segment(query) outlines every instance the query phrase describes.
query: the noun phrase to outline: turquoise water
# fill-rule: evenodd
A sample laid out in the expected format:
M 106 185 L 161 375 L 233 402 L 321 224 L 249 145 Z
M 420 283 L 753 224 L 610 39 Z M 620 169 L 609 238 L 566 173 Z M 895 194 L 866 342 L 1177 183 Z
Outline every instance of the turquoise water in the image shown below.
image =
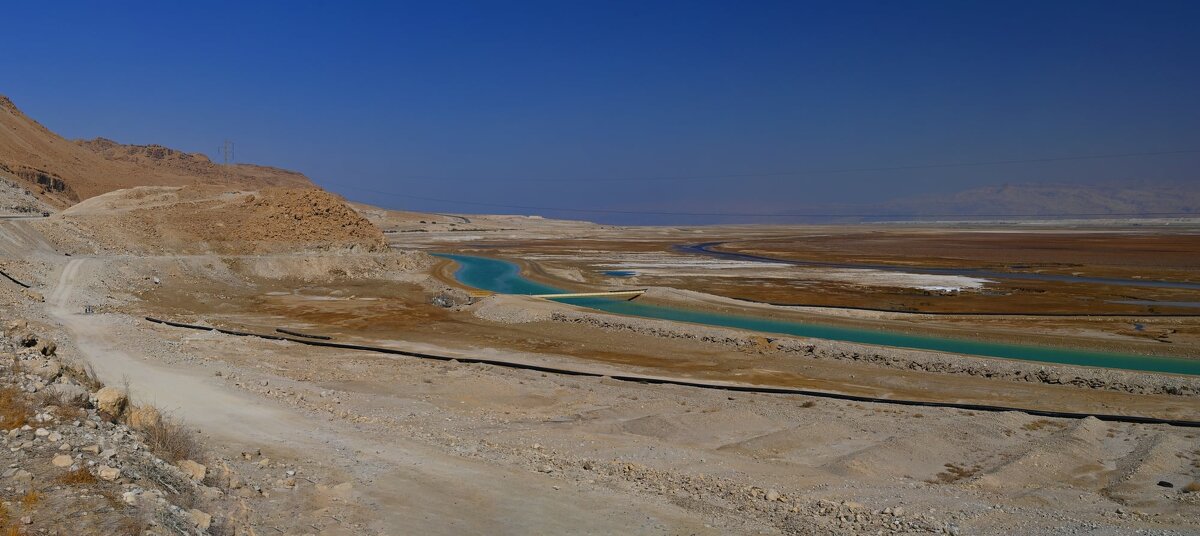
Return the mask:
M 765 332 L 894 347 L 931 350 L 972 355 L 1043 362 L 1196 375 L 1200 375 L 1200 360 L 1134 355 L 1055 347 L 998 343 L 974 340 L 914 335 L 887 331 L 833 326 L 779 320 L 756 316 L 707 312 L 627 301 L 598 298 L 572 298 L 558 301 L 617 314 L 744 329 Z M 508 261 L 476 256 L 442 254 L 438 256 L 454 260 L 459 266 L 454 276 L 465 285 L 498 293 L 515 294 L 547 294 L 567 291 L 526 279 L 520 273 L 519 266 Z
M 604 271 L 602 274 L 615 277 L 631 277 L 637 275 L 637 271 L 627 270 L 611 270 L 609 271 Z

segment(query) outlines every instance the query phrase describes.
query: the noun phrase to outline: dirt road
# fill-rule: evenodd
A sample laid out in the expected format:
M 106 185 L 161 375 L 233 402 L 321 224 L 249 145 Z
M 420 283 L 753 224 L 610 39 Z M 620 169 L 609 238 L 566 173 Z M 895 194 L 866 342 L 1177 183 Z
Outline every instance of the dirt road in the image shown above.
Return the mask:
M 648 534 L 717 532 L 689 513 L 669 504 L 640 500 L 604 489 L 559 489 L 549 477 L 445 454 L 426 446 L 395 437 L 381 442 L 357 435 L 353 427 L 337 422 L 323 423 L 283 406 L 230 389 L 200 372 L 185 366 L 166 366 L 134 351 L 119 334 L 129 329 L 127 317 L 108 314 L 82 315 L 84 287 L 90 271 L 105 260 L 101 258 L 75 258 L 66 263 L 46 304 L 48 312 L 72 333 L 76 345 L 106 383 L 119 385 L 127 381 L 136 399 L 166 409 L 229 449 L 285 446 L 301 463 L 330 462 L 348 473 L 364 497 L 363 506 L 372 510 L 378 519 L 373 528 L 383 533 L 464 534 L 594 533 Z

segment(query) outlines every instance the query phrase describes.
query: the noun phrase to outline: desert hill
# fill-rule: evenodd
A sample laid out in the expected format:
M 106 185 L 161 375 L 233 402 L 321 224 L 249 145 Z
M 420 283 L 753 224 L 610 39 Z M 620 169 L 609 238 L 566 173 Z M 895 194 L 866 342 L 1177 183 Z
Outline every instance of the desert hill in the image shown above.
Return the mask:
M 78 203 L 52 218 L 35 222 L 42 232 L 63 250 L 84 253 L 101 252 L 144 255 L 179 254 L 256 254 L 313 251 L 342 251 L 373 252 L 387 250 L 382 231 L 335 195 L 316 188 L 267 188 L 237 191 L 215 186 L 194 186 L 178 187 L 144 186 L 106 193 Z
M 66 207 L 95 196 L 123 188 L 151 186 L 221 185 L 249 189 L 267 187 L 312 188 L 314 184 L 302 174 L 277 168 L 243 164 L 224 166 L 213 163 L 203 154 L 186 153 L 157 145 L 125 145 L 102 138 L 84 141 L 66 140 L 23 113 L 6 97 L 0 95 L 0 177 L 10 178 L 24 185 L 46 202 L 59 207 Z

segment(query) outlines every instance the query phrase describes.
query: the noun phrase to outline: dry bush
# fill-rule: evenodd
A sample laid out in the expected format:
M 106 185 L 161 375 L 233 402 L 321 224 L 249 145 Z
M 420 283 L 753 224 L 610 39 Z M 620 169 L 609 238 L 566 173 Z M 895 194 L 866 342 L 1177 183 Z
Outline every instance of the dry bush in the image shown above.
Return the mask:
M 1192 481 L 1192 482 L 1183 487 L 1182 490 L 1185 493 L 1193 493 L 1200 492 L 1200 481 Z
M 58 483 L 66 485 L 86 486 L 96 484 L 98 481 L 94 475 L 83 466 L 77 469 L 63 474 L 56 479 Z
M 22 507 L 27 510 L 32 508 L 40 502 L 42 498 L 41 494 L 35 490 L 29 490 L 21 499 Z
M 965 467 L 952 463 L 947 463 L 943 465 L 947 470 L 937 473 L 936 478 L 931 480 L 927 480 L 928 483 L 942 483 L 947 484 L 956 482 L 960 480 L 966 479 L 971 477 L 980 470 L 980 466 Z
M 1062 428 L 1066 427 L 1066 424 L 1045 419 L 1040 419 L 1023 425 L 1022 428 L 1028 431 L 1037 431 L 1043 428 L 1048 427 Z
M 198 461 L 202 461 L 204 452 L 200 444 L 192 433 L 165 413 L 157 423 L 149 423 L 141 429 L 145 442 L 151 451 L 159 457 L 172 463 L 187 459 Z
M 44 390 L 37 393 L 33 398 L 38 403 L 35 405 L 45 407 L 50 406 L 54 407 L 53 413 L 60 418 L 66 420 L 82 420 L 87 418 L 87 411 L 84 409 L 85 403 L 69 400 L 63 395 L 52 392 L 48 390 Z
M 802 403 L 801 406 L 803 408 L 811 408 L 815 406 L 816 405 L 814 401 L 809 400 Z
M 0 388 L 0 428 L 7 430 L 24 426 L 33 415 L 33 411 L 26 396 L 15 388 L 5 386 Z

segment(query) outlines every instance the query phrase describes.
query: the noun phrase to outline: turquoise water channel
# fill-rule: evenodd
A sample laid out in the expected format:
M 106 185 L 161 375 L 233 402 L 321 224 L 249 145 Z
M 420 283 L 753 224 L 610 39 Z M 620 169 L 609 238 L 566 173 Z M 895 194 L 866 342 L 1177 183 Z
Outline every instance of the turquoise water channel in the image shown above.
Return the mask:
M 1200 375 L 1200 360 L 1113 353 L 1057 347 L 999 343 L 975 340 L 916 335 L 888 331 L 834 326 L 779 320 L 759 316 L 706 312 L 681 308 L 602 298 L 569 298 L 556 301 L 617 314 L 807 337 L 894 347 L 929 350 L 989 357 L 1134 370 Z M 568 292 L 561 289 L 531 281 L 521 275 L 519 266 L 511 262 L 485 257 L 450 254 L 437 255 L 455 261 L 459 267 L 455 273 L 456 280 L 468 286 L 497 293 L 512 294 L 546 294 Z

